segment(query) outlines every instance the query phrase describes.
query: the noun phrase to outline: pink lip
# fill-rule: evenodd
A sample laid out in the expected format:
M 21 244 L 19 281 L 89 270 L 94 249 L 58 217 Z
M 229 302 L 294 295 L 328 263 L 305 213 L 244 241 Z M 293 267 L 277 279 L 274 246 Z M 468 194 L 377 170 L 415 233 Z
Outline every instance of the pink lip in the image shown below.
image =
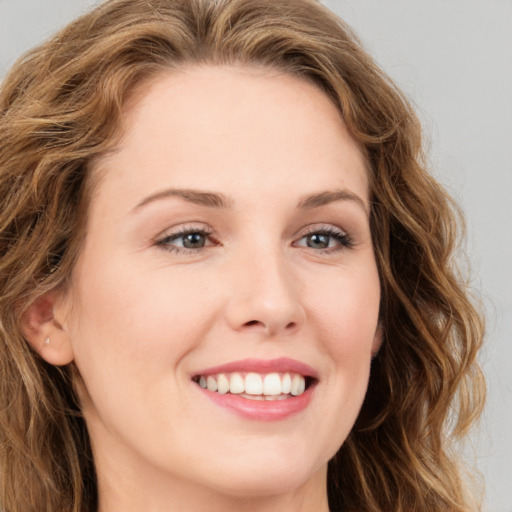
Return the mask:
M 316 386 L 312 385 L 301 395 L 283 400 L 267 401 L 262 401 L 247 399 L 235 394 L 222 394 L 215 392 L 211 392 L 198 386 L 197 389 L 206 397 L 215 404 L 219 406 L 230 410 L 241 417 L 252 420 L 261 421 L 273 421 L 282 420 L 305 409 L 312 399 L 314 390 Z
M 267 401 L 253 400 L 234 394 L 222 394 L 204 389 L 194 384 L 201 393 L 214 404 L 227 409 L 244 418 L 259 421 L 275 421 L 284 419 L 305 409 L 311 401 L 316 385 L 315 381 L 303 394 L 282 400 Z M 287 358 L 279 358 L 271 360 L 250 359 L 242 360 L 202 370 L 194 374 L 204 376 L 222 373 L 243 372 L 269 373 L 274 372 L 291 372 L 298 373 L 304 376 L 317 379 L 317 372 L 309 365 Z
M 195 373 L 195 375 L 203 375 L 205 376 L 222 373 L 243 372 L 269 373 L 274 372 L 291 372 L 298 373 L 304 376 L 317 379 L 317 373 L 310 365 L 285 357 L 270 360 L 256 359 L 247 359 L 236 361 L 221 365 L 204 369 Z

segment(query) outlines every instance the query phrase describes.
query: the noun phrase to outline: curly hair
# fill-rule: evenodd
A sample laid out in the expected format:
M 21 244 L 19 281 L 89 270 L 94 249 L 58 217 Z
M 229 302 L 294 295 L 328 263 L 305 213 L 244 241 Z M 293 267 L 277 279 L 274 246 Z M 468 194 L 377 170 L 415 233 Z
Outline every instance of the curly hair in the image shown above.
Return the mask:
M 385 341 L 373 363 L 367 395 L 354 429 L 329 464 L 328 487 L 330 510 L 408 512 L 473 511 L 462 466 L 452 451 L 452 443 L 463 436 L 481 412 L 486 387 L 475 357 L 483 340 L 483 321 L 473 305 L 466 282 L 453 260 L 462 219 L 448 195 L 427 172 L 419 123 L 408 101 L 369 56 L 349 27 L 314 0 L 110 0 L 98 6 L 18 61 L 0 88 L 0 506 L 4 512 L 91 511 L 97 506 L 97 484 L 90 443 L 74 387 L 78 373 L 73 364 L 55 368 L 33 353 L 21 333 L 20 318 L 36 298 L 66 283 L 80 249 L 93 184 L 88 172 L 90 162 L 113 148 L 118 140 L 123 108 L 136 87 L 170 69 L 194 63 L 256 65 L 279 70 L 315 83 L 332 99 L 368 162 L 371 198 L 371 230 L 381 283 L 381 324 Z

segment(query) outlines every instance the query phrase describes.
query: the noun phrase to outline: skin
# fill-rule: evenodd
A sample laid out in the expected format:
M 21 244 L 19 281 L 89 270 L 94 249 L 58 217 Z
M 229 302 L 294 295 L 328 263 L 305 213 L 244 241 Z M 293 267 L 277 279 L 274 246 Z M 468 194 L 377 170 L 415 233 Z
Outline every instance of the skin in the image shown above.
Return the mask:
M 378 317 L 380 291 L 369 226 L 369 189 L 365 160 L 344 127 L 337 109 L 323 92 L 302 79 L 258 68 L 205 66 L 170 72 L 145 85 L 127 107 L 121 143 L 116 151 L 96 163 L 93 170 L 100 178 L 91 202 L 84 246 L 66 291 L 46 298 L 46 315 L 32 313 L 32 322 L 40 321 L 38 351 L 49 361 L 61 365 L 74 360 L 82 376 L 82 401 L 98 470 L 101 512 L 178 510 L 183 511 L 327 511 L 326 481 L 327 463 L 348 435 L 356 419 L 367 388 L 371 357 L 381 344 Z M 191 376 L 205 368 L 253 357 L 267 360 L 285 356 L 311 365 L 319 376 L 310 404 L 298 413 L 278 421 L 258 421 L 244 418 L 207 400 Z M 174 189 L 221 193 L 225 206 L 199 204 L 179 195 L 161 192 Z M 205 246 L 186 250 L 176 232 L 182 229 L 211 232 L 204 239 Z M 351 237 L 347 247 L 335 235 L 327 236 L 327 249 L 312 244 L 311 234 L 329 230 Z M 297 207 L 306 196 L 327 191 L 344 191 L 314 205 Z

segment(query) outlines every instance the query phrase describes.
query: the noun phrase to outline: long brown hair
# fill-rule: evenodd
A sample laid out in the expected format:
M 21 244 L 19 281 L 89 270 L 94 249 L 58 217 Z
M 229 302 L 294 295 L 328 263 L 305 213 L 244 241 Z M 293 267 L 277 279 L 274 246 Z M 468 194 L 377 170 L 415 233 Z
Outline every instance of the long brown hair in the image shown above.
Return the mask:
M 92 185 L 88 175 L 89 163 L 116 145 L 124 103 L 137 85 L 170 69 L 193 63 L 258 65 L 280 70 L 315 83 L 336 103 L 348 128 L 367 158 L 371 185 L 371 228 L 382 288 L 381 321 L 385 343 L 373 363 L 367 396 L 353 431 L 330 463 L 328 478 L 329 502 L 332 510 L 406 512 L 472 511 L 465 489 L 462 469 L 451 450 L 449 441 L 462 437 L 481 411 L 484 395 L 483 379 L 475 358 L 482 341 L 482 321 L 468 297 L 467 284 L 452 261 L 460 220 L 449 197 L 426 170 L 419 123 L 408 102 L 362 48 L 348 27 L 314 0 L 110 0 L 101 5 L 22 58 L 10 72 L 0 91 L 0 507 L 6 512 L 90 512 L 96 508 L 96 479 L 88 435 L 73 388 L 76 370 L 73 364 L 60 368 L 47 364 L 31 350 L 20 332 L 20 317 L 37 297 L 66 283 L 79 250 Z

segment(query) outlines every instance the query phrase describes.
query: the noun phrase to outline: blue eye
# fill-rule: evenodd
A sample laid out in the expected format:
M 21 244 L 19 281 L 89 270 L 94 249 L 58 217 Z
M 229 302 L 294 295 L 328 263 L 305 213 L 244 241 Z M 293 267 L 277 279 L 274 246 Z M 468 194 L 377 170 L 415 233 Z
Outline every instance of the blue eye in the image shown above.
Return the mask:
M 328 248 L 332 246 L 333 238 L 331 236 L 319 233 L 315 233 L 306 237 L 306 243 L 308 247 L 316 249 L 323 249 Z
M 165 249 L 173 251 L 188 250 L 199 250 L 213 244 L 209 240 L 210 233 L 199 229 L 188 229 L 167 235 L 156 242 L 158 246 L 163 246 Z
M 349 235 L 342 231 L 334 228 L 327 229 L 320 229 L 309 233 L 299 239 L 295 245 L 309 248 L 321 251 L 324 250 L 334 250 L 341 249 L 345 247 L 350 247 L 352 244 Z
M 189 233 L 185 235 L 181 235 L 177 240 L 182 240 L 182 246 L 189 249 L 195 249 L 204 247 L 206 244 L 206 238 L 205 234 L 198 232 L 194 233 Z

